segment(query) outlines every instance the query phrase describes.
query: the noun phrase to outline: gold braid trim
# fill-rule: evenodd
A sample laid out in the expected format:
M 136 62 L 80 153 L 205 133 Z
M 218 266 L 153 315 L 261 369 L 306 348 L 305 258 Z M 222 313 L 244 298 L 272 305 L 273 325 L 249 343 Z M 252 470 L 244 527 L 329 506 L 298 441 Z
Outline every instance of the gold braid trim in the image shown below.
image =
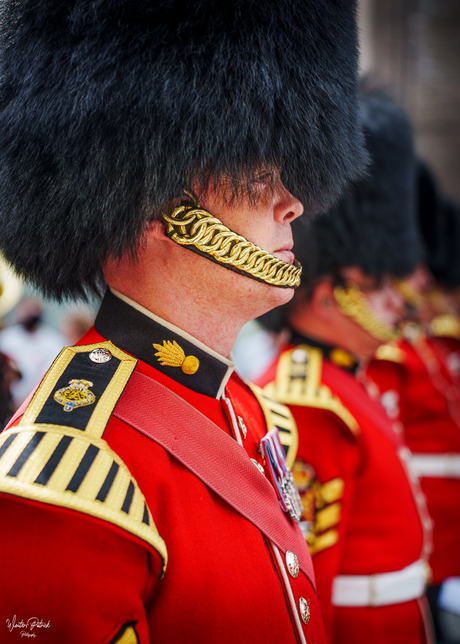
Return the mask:
M 262 282 L 282 288 L 295 288 L 299 286 L 302 267 L 297 260 L 291 265 L 273 256 L 234 232 L 227 227 L 205 210 L 201 209 L 196 199 L 189 192 L 185 193 L 193 200 L 193 204 L 183 204 L 175 208 L 169 216 L 163 211 L 163 217 L 167 223 L 166 235 L 175 242 L 186 247 L 195 252 L 203 253 L 212 260 L 230 269 Z
M 460 321 L 454 314 L 446 314 L 434 317 L 430 324 L 430 331 L 433 336 L 438 337 L 446 337 L 460 339 Z
M 381 322 L 373 313 L 368 304 L 362 292 L 356 287 L 350 284 L 345 287 L 336 286 L 334 289 L 334 294 L 336 301 L 343 313 L 350 317 L 375 338 L 383 342 L 395 341 L 398 337 L 398 333 L 390 327 Z

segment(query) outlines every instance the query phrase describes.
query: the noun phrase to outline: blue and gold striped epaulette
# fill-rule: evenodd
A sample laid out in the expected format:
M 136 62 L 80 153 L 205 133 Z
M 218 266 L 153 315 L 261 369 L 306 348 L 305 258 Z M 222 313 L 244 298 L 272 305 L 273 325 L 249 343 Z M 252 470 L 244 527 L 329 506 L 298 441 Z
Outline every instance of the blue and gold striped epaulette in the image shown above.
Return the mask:
M 263 411 L 268 431 L 276 427 L 279 429 L 279 435 L 280 441 L 285 451 L 286 461 L 291 470 L 294 465 L 298 448 L 298 435 L 297 426 L 294 418 L 288 407 L 271 397 L 263 390 L 252 383 L 248 383 L 259 403 Z
M 275 380 L 267 385 L 264 389 L 265 393 L 284 404 L 316 408 L 330 411 L 340 418 L 353 434 L 358 433 L 359 429 L 355 419 L 338 398 L 331 391 L 327 386 L 321 383 L 321 376 L 323 355 L 320 349 L 304 345 L 300 345 L 292 349 L 283 352 L 279 358 Z
M 55 361 L 34 395 L 18 425 L 0 434 L 0 492 L 74 510 L 98 518 L 122 529 L 144 541 L 162 557 L 164 572 L 167 561 L 166 546 L 156 528 L 144 497 L 128 468 L 102 437 L 114 408 L 137 364 L 137 360 L 108 342 L 65 348 Z

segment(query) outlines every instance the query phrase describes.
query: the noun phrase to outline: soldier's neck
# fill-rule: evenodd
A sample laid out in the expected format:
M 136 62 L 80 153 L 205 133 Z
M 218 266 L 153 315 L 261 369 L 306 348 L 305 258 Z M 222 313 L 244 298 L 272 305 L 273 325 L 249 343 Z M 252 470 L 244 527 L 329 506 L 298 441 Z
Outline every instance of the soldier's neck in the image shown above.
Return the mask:
M 108 261 L 103 270 L 107 284 L 151 312 L 187 333 L 224 357 L 228 358 L 243 324 L 293 297 L 291 289 L 281 289 L 263 284 L 218 265 L 190 251 L 167 239 L 163 240 L 147 238 L 136 259 L 126 256 L 117 261 Z
M 171 292 L 169 301 L 165 302 L 157 298 L 153 302 L 128 288 L 122 289 L 118 286 L 117 290 L 124 295 L 163 320 L 177 327 L 219 354 L 225 358 L 229 357 L 242 324 L 235 324 L 234 320 L 224 319 L 212 310 L 208 310 L 205 315 L 194 309 L 193 302 L 176 297 Z
M 318 341 L 328 345 L 341 348 L 347 351 L 359 362 L 363 362 L 369 360 L 372 356 L 375 350 L 373 343 L 369 349 L 362 341 L 362 333 L 355 323 L 341 315 L 338 319 L 332 316 L 325 320 L 315 315 L 308 309 L 296 315 L 292 315 L 290 321 L 290 325 L 293 330 L 303 335 L 308 336 Z

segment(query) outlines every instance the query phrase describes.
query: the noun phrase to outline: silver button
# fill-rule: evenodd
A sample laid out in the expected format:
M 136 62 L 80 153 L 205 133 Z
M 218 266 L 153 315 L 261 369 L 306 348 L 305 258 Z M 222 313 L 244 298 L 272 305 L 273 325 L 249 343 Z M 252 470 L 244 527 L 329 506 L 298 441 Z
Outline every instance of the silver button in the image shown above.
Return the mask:
M 308 362 L 309 358 L 309 354 L 303 349 L 298 348 L 293 351 L 292 356 L 291 356 L 294 363 L 303 364 Z
M 302 597 L 300 597 L 299 601 L 299 605 L 300 615 L 302 620 L 305 625 L 307 625 L 310 619 L 310 608 L 307 601 Z
M 400 459 L 404 461 L 405 462 L 409 461 L 411 457 L 411 453 L 409 449 L 406 447 L 402 447 L 399 449 L 399 453 Z
M 294 578 L 298 576 L 300 568 L 297 556 L 291 550 L 287 550 L 286 555 L 285 554 L 287 568 L 290 575 Z
M 261 474 L 265 476 L 265 472 L 263 466 L 256 461 L 255 459 L 251 458 L 251 461 L 257 468 L 261 473 Z
M 95 348 L 89 355 L 90 360 L 96 363 L 105 363 L 111 360 L 113 356 L 110 351 L 104 348 Z
M 237 418 L 239 426 L 243 435 L 243 436 L 244 441 L 247 437 L 247 429 L 245 424 L 243 420 L 239 415 Z
M 423 520 L 423 525 L 426 530 L 431 530 L 433 526 L 433 523 L 431 519 L 429 518 L 427 518 Z

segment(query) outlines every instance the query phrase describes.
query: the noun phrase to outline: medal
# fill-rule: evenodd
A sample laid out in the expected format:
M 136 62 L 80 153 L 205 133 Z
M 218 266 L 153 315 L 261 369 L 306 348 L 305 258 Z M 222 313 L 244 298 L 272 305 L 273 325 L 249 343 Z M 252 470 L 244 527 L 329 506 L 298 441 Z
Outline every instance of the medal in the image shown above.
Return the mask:
M 292 473 L 286 462 L 283 449 L 279 437 L 279 430 L 275 427 L 262 439 L 260 444 L 262 455 L 268 466 L 267 468 L 268 476 L 277 494 L 280 505 L 284 512 L 288 512 L 295 521 L 299 522 L 302 516 L 303 508 L 299 494 L 294 482 L 294 478 Z

